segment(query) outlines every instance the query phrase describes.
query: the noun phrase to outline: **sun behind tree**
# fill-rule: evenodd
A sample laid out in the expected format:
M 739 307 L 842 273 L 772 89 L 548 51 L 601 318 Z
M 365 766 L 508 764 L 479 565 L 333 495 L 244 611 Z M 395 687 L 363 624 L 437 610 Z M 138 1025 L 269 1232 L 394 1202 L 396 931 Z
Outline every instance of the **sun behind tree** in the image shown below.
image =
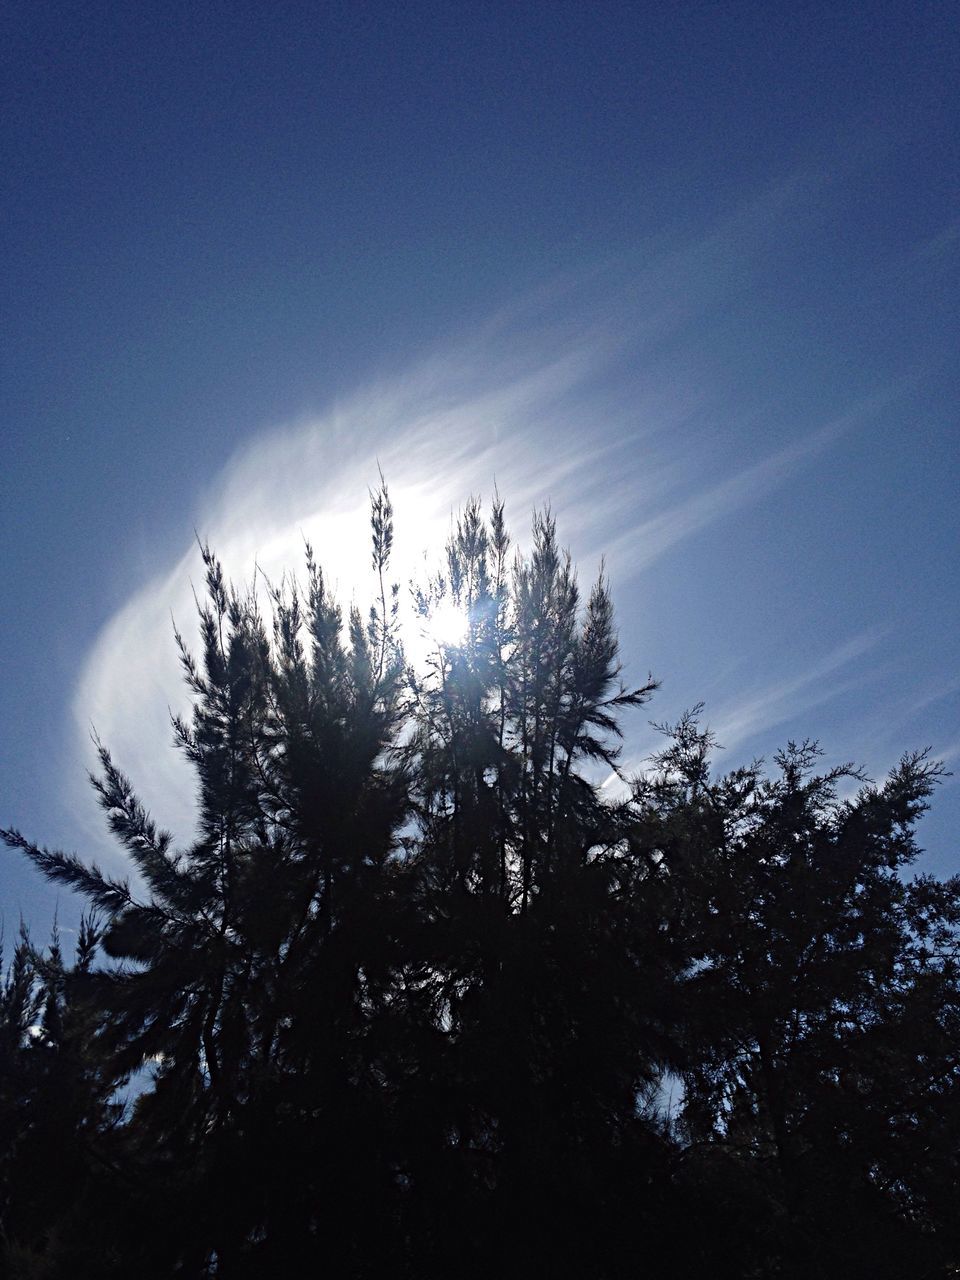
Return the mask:
M 956 1257 L 958 956 L 960 884 L 901 878 L 917 851 L 911 833 L 939 772 L 923 755 L 907 757 L 887 782 L 841 804 L 834 789 L 844 770 L 818 776 L 813 747 L 789 747 L 769 780 L 757 766 L 713 777 L 709 735 L 691 715 L 667 730 L 670 743 L 622 800 L 608 800 L 589 777 L 592 762 L 617 769 L 621 715 L 648 702 L 655 684 L 623 685 L 609 588 L 602 576 L 584 598 L 549 514 L 535 515 L 530 556 L 512 553 L 501 503 L 468 502 L 416 607 L 432 640 L 423 663 L 408 660 L 391 573 L 392 506 L 382 483 L 371 500 L 373 604 L 344 618 L 309 547 L 304 584 L 273 589 L 267 621 L 254 593 L 234 591 L 208 548 L 199 658 L 177 635 L 194 714 L 174 721 L 177 743 L 196 771 L 200 834 L 183 850 L 148 815 L 104 745 L 95 784 L 111 828 L 131 857 L 135 885 L 4 832 L 49 877 L 82 893 L 102 918 L 74 972 L 28 948 L 18 951 L 6 1005 L 10 1063 L 0 1107 L 13 1156 L 0 1166 L 6 1259 L 14 1275 L 278 1276 L 325 1268 L 334 1276 L 727 1275 L 901 1276 L 918 1264 L 937 1275 Z M 55 1134 L 36 1148 L 39 1064 L 72 1060 L 78 1103 L 64 1118 L 80 1157 L 56 1204 L 40 1195 L 43 1159 L 55 1159 Z M 150 1063 L 153 1077 L 121 1123 L 103 1104 L 111 1089 Z M 21 1024 L 42 995 L 52 1012 L 35 1035 Z M 664 1081 L 682 1082 L 682 1105 L 664 1113 Z M 98 939 L 108 963 L 91 963 Z

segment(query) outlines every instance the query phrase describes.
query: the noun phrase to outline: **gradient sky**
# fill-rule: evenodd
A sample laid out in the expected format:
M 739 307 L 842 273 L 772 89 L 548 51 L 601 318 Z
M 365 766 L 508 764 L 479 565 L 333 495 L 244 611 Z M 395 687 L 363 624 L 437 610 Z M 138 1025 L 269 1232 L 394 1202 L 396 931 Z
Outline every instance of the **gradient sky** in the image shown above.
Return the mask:
M 468 495 L 501 489 L 516 533 L 525 537 L 533 507 L 549 501 L 587 584 L 604 553 L 618 607 L 627 678 L 664 680 L 649 714 L 666 721 L 702 699 L 729 768 L 794 738 L 819 737 L 830 763 L 852 758 L 879 778 L 904 749 L 926 746 L 960 764 L 958 598 L 960 11 L 955 3 L 498 3 L 60 4 L 7 0 L 0 32 L 3 204 L 0 539 L 7 607 L 0 642 L 0 820 L 118 867 L 84 783 L 93 723 L 161 821 L 189 839 L 192 790 L 169 745 L 168 707 L 183 708 L 169 614 L 191 635 L 190 583 L 201 577 L 193 530 L 210 539 L 237 579 L 298 562 L 305 531 L 349 598 L 365 596 L 366 494 L 381 463 L 395 498 L 402 579 Z M 58 897 L 10 853 L 0 863 L 0 911 L 9 935 L 21 912 L 45 932 Z M 921 829 L 926 868 L 959 872 L 960 785 L 947 779 Z M 624 758 L 637 769 L 655 739 L 643 712 L 633 721 Z

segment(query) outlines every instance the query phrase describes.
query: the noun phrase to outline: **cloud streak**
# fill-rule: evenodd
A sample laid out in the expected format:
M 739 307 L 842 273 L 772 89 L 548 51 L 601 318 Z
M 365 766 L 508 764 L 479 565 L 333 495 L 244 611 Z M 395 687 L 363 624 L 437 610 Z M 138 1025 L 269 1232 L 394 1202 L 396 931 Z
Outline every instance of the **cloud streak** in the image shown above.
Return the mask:
M 893 393 L 885 392 L 865 399 L 842 416 L 813 431 L 798 441 L 752 464 L 714 485 L 703 488 L 667 509 L 639 522 L 620 535 L 609 548 L 610 558 L 622 564 L 628 574 L 642 571 L 676 545 L 720 519 L 765 496 L 789 479 L 797 469 L 825 452 L 845 434 L 870 419 L 891 400 Z
M 838 645 L 799 674 L 772 683 L 738 697 L 736 701 L 721 706 L 709 721 L 719 744 L 730 752 L 771 729 L 815 707 L 831 700 L 876 678 L 877 672 L 871 669 L 859 670 L 856 675 L 840 675 L 876 647 L 884 634 L 879 628 L 871 628 Z
M 702 396 L 694 376 L 684 388 L 651 378 L 642 352 L 714 306 L 733 263 L 747 262 L 754 242 L 770 232 L 789 200 L 779 191 L 683 251 L 666 254 L 613 293 L 594 278 L 569 281 L 495 317 L 462 340 L 399 373 L 379 378 L 318 415 L 265 432 L 240 451 L 211 485 L 198 511 L 196 525 L 237 583 L 249 581 L 257 565 L 271 581 L 301 564 L 306 538 L 343 603 L 366 601 L 368 576 L 367 491 L 381 466 L 390 486 L 396 517 L 394 576 L 403 584 L 423 569 L 424 551 L 442 548 L 453 513 L 470 493 L 489 493 L 496 483 L 515 525 L 549 500 L 562 514 L 562 530 L 578 559 L 608 552 L 620 582 L 627 581 L 680 543 L 784 483 L 881 407 L 884 396 L 861 402 L 847 413 L 713 483 L 698 487 L 684 431 Z M 187 638 L 192 634 L 192 577 L 200 572 L 199 555 L 184 537 L 165 570 L 140 587 L 102 629 L 84 664 L 73 702 L 77 756 L 90 764 L 89 729 L 93 724 L 161 821 L 189 839 L 194 807 L 192 776 L 170 746 L 169 709 L 182 709 L 181 681 L 172 639 L 171 612 Z M 720 725 L 725 736 L 743 736 L 816 677 L 814 672 L 788 687 L 759 694 Z M 97 852 L 103 854 L 100 819 L 86 793 L 71 792 L 71 802 Z M 610 370 L 622 372 L 628 350 L 634 377 L 621 383 L 621 400 L 610 400 Z M 670 303 L 680 279 L 685 287 L 682 303 Z M 850 659 L 834 655 L 828 668 Z

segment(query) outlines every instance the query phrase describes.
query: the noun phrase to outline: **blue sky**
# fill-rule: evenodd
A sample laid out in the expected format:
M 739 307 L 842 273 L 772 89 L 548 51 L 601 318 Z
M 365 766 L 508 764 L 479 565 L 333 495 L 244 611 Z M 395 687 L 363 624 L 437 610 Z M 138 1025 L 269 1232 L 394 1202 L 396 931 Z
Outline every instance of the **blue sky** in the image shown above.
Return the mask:
M 520 536 L 534 506 L 549 501 L 586 581 L 606 554 L 629 675 L 664 680 L 650 714 L 668 720 L 702 699 L 731 766 L 795 737 L 819 737 L 831 762 L 854 758 L 879 777 L 904 749 L 925 746 L 960 765 L 957 536 L 960 13 L 952 3 L 817 4 L 413 3 L 73 5 L 11 0 L 2 16 L 3 332 L 0 403 L 3 456 L 2 551 L 7 610 L 0 640 L 0 817 L 40 840 L 113 859 L 84 783 L 93 722 L 162 822 L 189 838 L 191 787 L 170 750 L 166 708 L 183 706 L 168 617 L 190 633 L 190 582 L 201 575 L 192 530 L 210 538 L 238 580 L 259 564 L 295 563 L 305 530 L 349 597 L 365 592 L 353 547 L 365 552 L 365 500 L 380 460 L 394 493 L 405 576 L 466 496 L 499 487 Z M 0 907 L 8 931 L 21 911 L 45 930 L 57 896 L 9 854 L 0 866 Z M 960 785 L 948 779 L 920 831 L 929 868 L 957 872 Z M 628 737 L 627 760 L 638 767 L 654 740 L 642 714 Z

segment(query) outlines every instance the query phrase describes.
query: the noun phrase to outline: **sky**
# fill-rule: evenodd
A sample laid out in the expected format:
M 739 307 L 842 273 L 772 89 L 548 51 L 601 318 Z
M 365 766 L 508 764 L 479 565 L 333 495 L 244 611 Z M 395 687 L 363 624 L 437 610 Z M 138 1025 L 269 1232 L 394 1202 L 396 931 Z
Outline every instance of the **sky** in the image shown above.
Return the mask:
M 626 679 L 660 678 L 662 691 L 628 726 L 624 765 L 638 771 L 657 742 L 648 720 L 669 721 L 702 700 L 724 770 L 801 738 L 819 739 L 828 764 L 854 760 L 879 780 L 904 750 L 925 747 L 960 768 L 960 615 L 958 584 L 960 9 L 952 2 L 768 3 L 476 3 L 76 4 L 7 0 L 0 23 L 2 565 L 6 607 L 0 639 L 0 823 L 121 870 L 85 779 L 95 727 L 160 822 L 190 841 L 192 781 L 170 746 L 169 711 L 186 709 L 170 623 L 194 635 L 191 590 L 203 578 L 196 536 L 209 540 L 236 581 L 299 568 L 306 536 L 346 602 L 366 599 L 366 497 L 382 466 L 397 510 L 397 579 L 422 574 L 465 499 L 500 492 L 521 545 L 534 509 L 549 504 L 587 587 L 603 559 L 616 601 Z M 57 911 L 69 928 L 77 906 L 9 852 L 0 859 L 0 914 L 8 937 L 22 915 L 42 935 Z M 924 870 L 960 873 L 958 779 L 946 778 L 920 828 Z

